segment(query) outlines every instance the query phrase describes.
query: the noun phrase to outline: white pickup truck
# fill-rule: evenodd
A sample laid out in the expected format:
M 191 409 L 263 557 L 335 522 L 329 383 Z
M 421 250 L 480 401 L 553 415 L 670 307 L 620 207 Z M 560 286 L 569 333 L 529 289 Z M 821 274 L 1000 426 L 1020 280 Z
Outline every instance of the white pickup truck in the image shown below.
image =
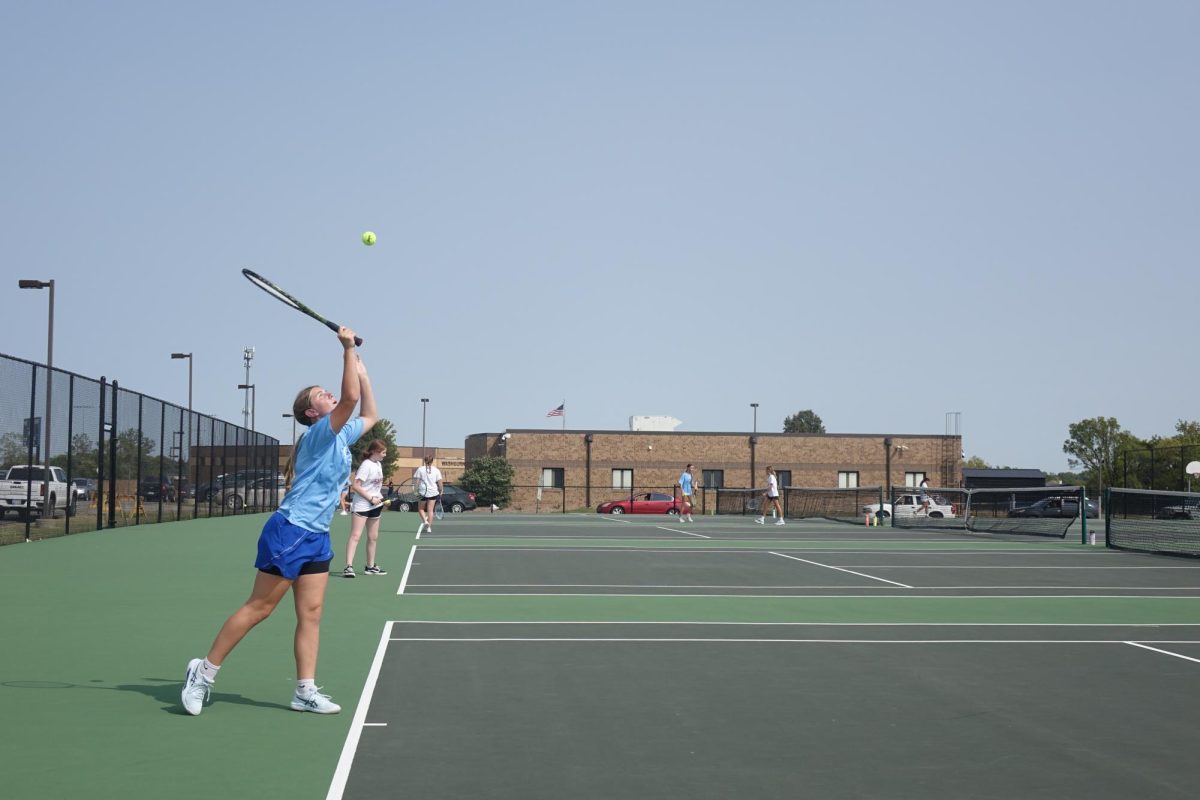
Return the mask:
M 927 516 L 932 519 L 949 518 L 956 518 L 957 509 L 954 505 L 946 503 L 945 498 L 935 494 L 929 495 L 930 504 L 927 511 L 921 507 L 920 494 L 906 494 L 897 496 L 894 511 L 898 517 Z M 879 514 L 879 502 L 862 506 L 862 512 L 870 517 Z M 893 505 L 889 503 L 884 503 L 881 518 L 887 519 L 893 512 Z
M 69 487 L 64 470 L 58 467 L 39 465 L 16 465 L 9 468 L 4 476 L 0 478 L 0 517 L 10 509 L 21 515 L 31 515 L 57 517 L 60 510 L 68 516 L 73 516 L 75 511 L 74 493 Z

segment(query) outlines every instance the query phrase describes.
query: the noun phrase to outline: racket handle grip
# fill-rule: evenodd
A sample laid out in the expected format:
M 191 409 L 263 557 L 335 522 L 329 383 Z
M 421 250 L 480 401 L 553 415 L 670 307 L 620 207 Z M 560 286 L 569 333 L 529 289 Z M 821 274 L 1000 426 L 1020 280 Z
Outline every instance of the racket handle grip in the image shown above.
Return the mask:
M 336 333 L 340 330 L 340 326 L 338 324 L 331 321 L 325 321 L 326 326 Z M 363 340 L 361 337 L 355 336 L 354 340 L 356 346 L 360 346 L 363 344 Z

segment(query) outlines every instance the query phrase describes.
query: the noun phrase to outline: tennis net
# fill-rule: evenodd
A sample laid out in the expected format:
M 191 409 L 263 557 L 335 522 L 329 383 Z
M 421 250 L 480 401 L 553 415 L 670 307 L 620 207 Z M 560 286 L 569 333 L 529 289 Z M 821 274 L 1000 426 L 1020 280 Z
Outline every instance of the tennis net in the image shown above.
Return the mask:
M 1085 500 L 1084 489 L 1073 486 L 1019 488 L 982 488 L 969 490 L 965 515 L 967 529 L 978 532 L 1020 534 L 1064 538 L 1071 527 L 1079 519 L 1081 506 L 1086 508 L 1087 518 L 1098 518 L 1099 510 L 1094 502 Z
M 1106 491 L 1106 544 L 1113 548 L 1163 554 L 1200 556 L 1200 493 L 1159 491 L 1113 488 Z
M 839 488 L 815 488 L 785 487 L 783 495 L 784 513 L 788 519 L 816 518 L 862 525 L 865 517 L 874 515 L 882 501 L 883 491 L 881 486 L 869 487 Z

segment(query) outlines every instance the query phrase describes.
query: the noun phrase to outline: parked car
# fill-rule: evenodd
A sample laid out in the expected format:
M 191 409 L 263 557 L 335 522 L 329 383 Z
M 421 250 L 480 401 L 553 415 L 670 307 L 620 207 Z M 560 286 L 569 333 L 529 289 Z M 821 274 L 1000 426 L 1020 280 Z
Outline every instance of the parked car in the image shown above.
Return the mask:
M 670 495 L 650 492 L 636 495 L 632 498 L 627 498 L 600 503 L 596 509 L 597 513 L 606 514 L 624 514 L 628 513 L 677 515 L 681 504 L 680 500 Z
M 1181 503 L 1160 508 L 1155 515 L 1155 519 L 1177 519 L 1200 520 L 1200 499 L 1185 498 Z
M 1043 498 L 1026 507 L 1010 509 L 1007 513 L 1008 517 L 1069 518 L 1076 518 L 1079 514 L 1079 502 L 1077 497 L 1071 496 L 1055 496 Z M 1100 515 L 1098 506 L 1094 501 L 1088 500 L 1086 514 L 1087 518 L 1096 518 Z
M 138 494 L 144 501 L 156 503 L 161 501 L 167 503 L 176 501 L 177 493 L 174 481 L 170 476 L 161 475 L 156 478 L 143 478 L 138 485 Z
M 61 509 L 68 516 L 73 516 L 76 509 L 75 492 L 67 482 L 65 471 L 59 467 L 43 465 L 13 465 L 0 478 L 0 518 L 10 509 L 27 517 L 33 515 L 55 518 Z
M 244 483 L 235 484 L 231 482 L 216 499 L 218 503 L 232 510 L 239 510 L 247 506 L 265 508 L 274 508 L 278 506 L 286 493 L 283 482 L 275 476 L 271 476 Z
M 927 512 L 921 508 L 920 495 L 916 493 L 901 495 L 896 498 L 894 503 L 884 503 L 882 513 L 878 502 L 862 506 L 863 515 L 876 516 L 885 519 L 895 513 L 898 518 L 920 516 L 927 516 L 932 519 L 953 518 L 957 517 L 957 506 L 948 503 L 944 497 L 935 494 L 929 495 L 930 504 Z
M 473 510 L 477 507 L 476 496 L 472 493 L 454 485 L 444 483 L 441 499 L 443 510 L 452 513 L 458 513 Z M 416 511 L 419 495 L 411 490 L 401 491 L 393 488 L 384 493 L 384 500 L 390 510 L 403 512 Z
M 73 478 L 72 482 L 77 500 L 89 502 L 94 498 L 96 489 L 95 480 L 88 478 Z
M 217 475 L 211 482 L 203 482 L 199 484 L 191 495 L 201 502 L 208 501 L 211 497 L 216 501 L 227 488 L 233 488 L 260 479 L 277 476 L 280 484 L 284 484 L 284 476 L 276 471 L 268 469 L 256 469 L 254 470 L 244 470 Z

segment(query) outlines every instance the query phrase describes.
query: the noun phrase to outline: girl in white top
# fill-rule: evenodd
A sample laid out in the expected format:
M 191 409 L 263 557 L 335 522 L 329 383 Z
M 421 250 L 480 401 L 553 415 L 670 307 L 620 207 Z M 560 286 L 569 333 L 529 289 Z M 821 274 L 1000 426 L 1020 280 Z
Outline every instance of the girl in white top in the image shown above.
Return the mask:
M 375 439 L 368 445 L 366 458 L 359 467 L 352 484 L 353 499 L 352 503 L 353 515 L 346 550 L 346 562 L 342 577 L 353 578 L 355 573 L 352 565 L 364 526 L 367 531 L 367 563 L 364 572 L 369 575 L 384 575 L 388 574 L 376 563 L 376 551 L 382 508 L 382 493 L 383 475 L 380 463 L 387 453 L 385 442 Z
M 774 525 L 784 525 L 784 516 L 779 494 L 778 483 L 775 471 L 771 465 L 766 468 L 768 485 L 763 497 L 761 515 L 754 521 L 759 524 L 765 524 L 765 516 L 769 508 L 773 510 L 777 519 Z
M 424 464 L 414 472 L 414 483 L 419 496 L 418 503 L 418 509 L 422 522 L 418 529 L 418 533 L 425 532 L 431 533 L 435 506 L 443 490 L 443 476 L 439 469 L 433 465 L 434 456 L 430 454 L 424 457 Z

